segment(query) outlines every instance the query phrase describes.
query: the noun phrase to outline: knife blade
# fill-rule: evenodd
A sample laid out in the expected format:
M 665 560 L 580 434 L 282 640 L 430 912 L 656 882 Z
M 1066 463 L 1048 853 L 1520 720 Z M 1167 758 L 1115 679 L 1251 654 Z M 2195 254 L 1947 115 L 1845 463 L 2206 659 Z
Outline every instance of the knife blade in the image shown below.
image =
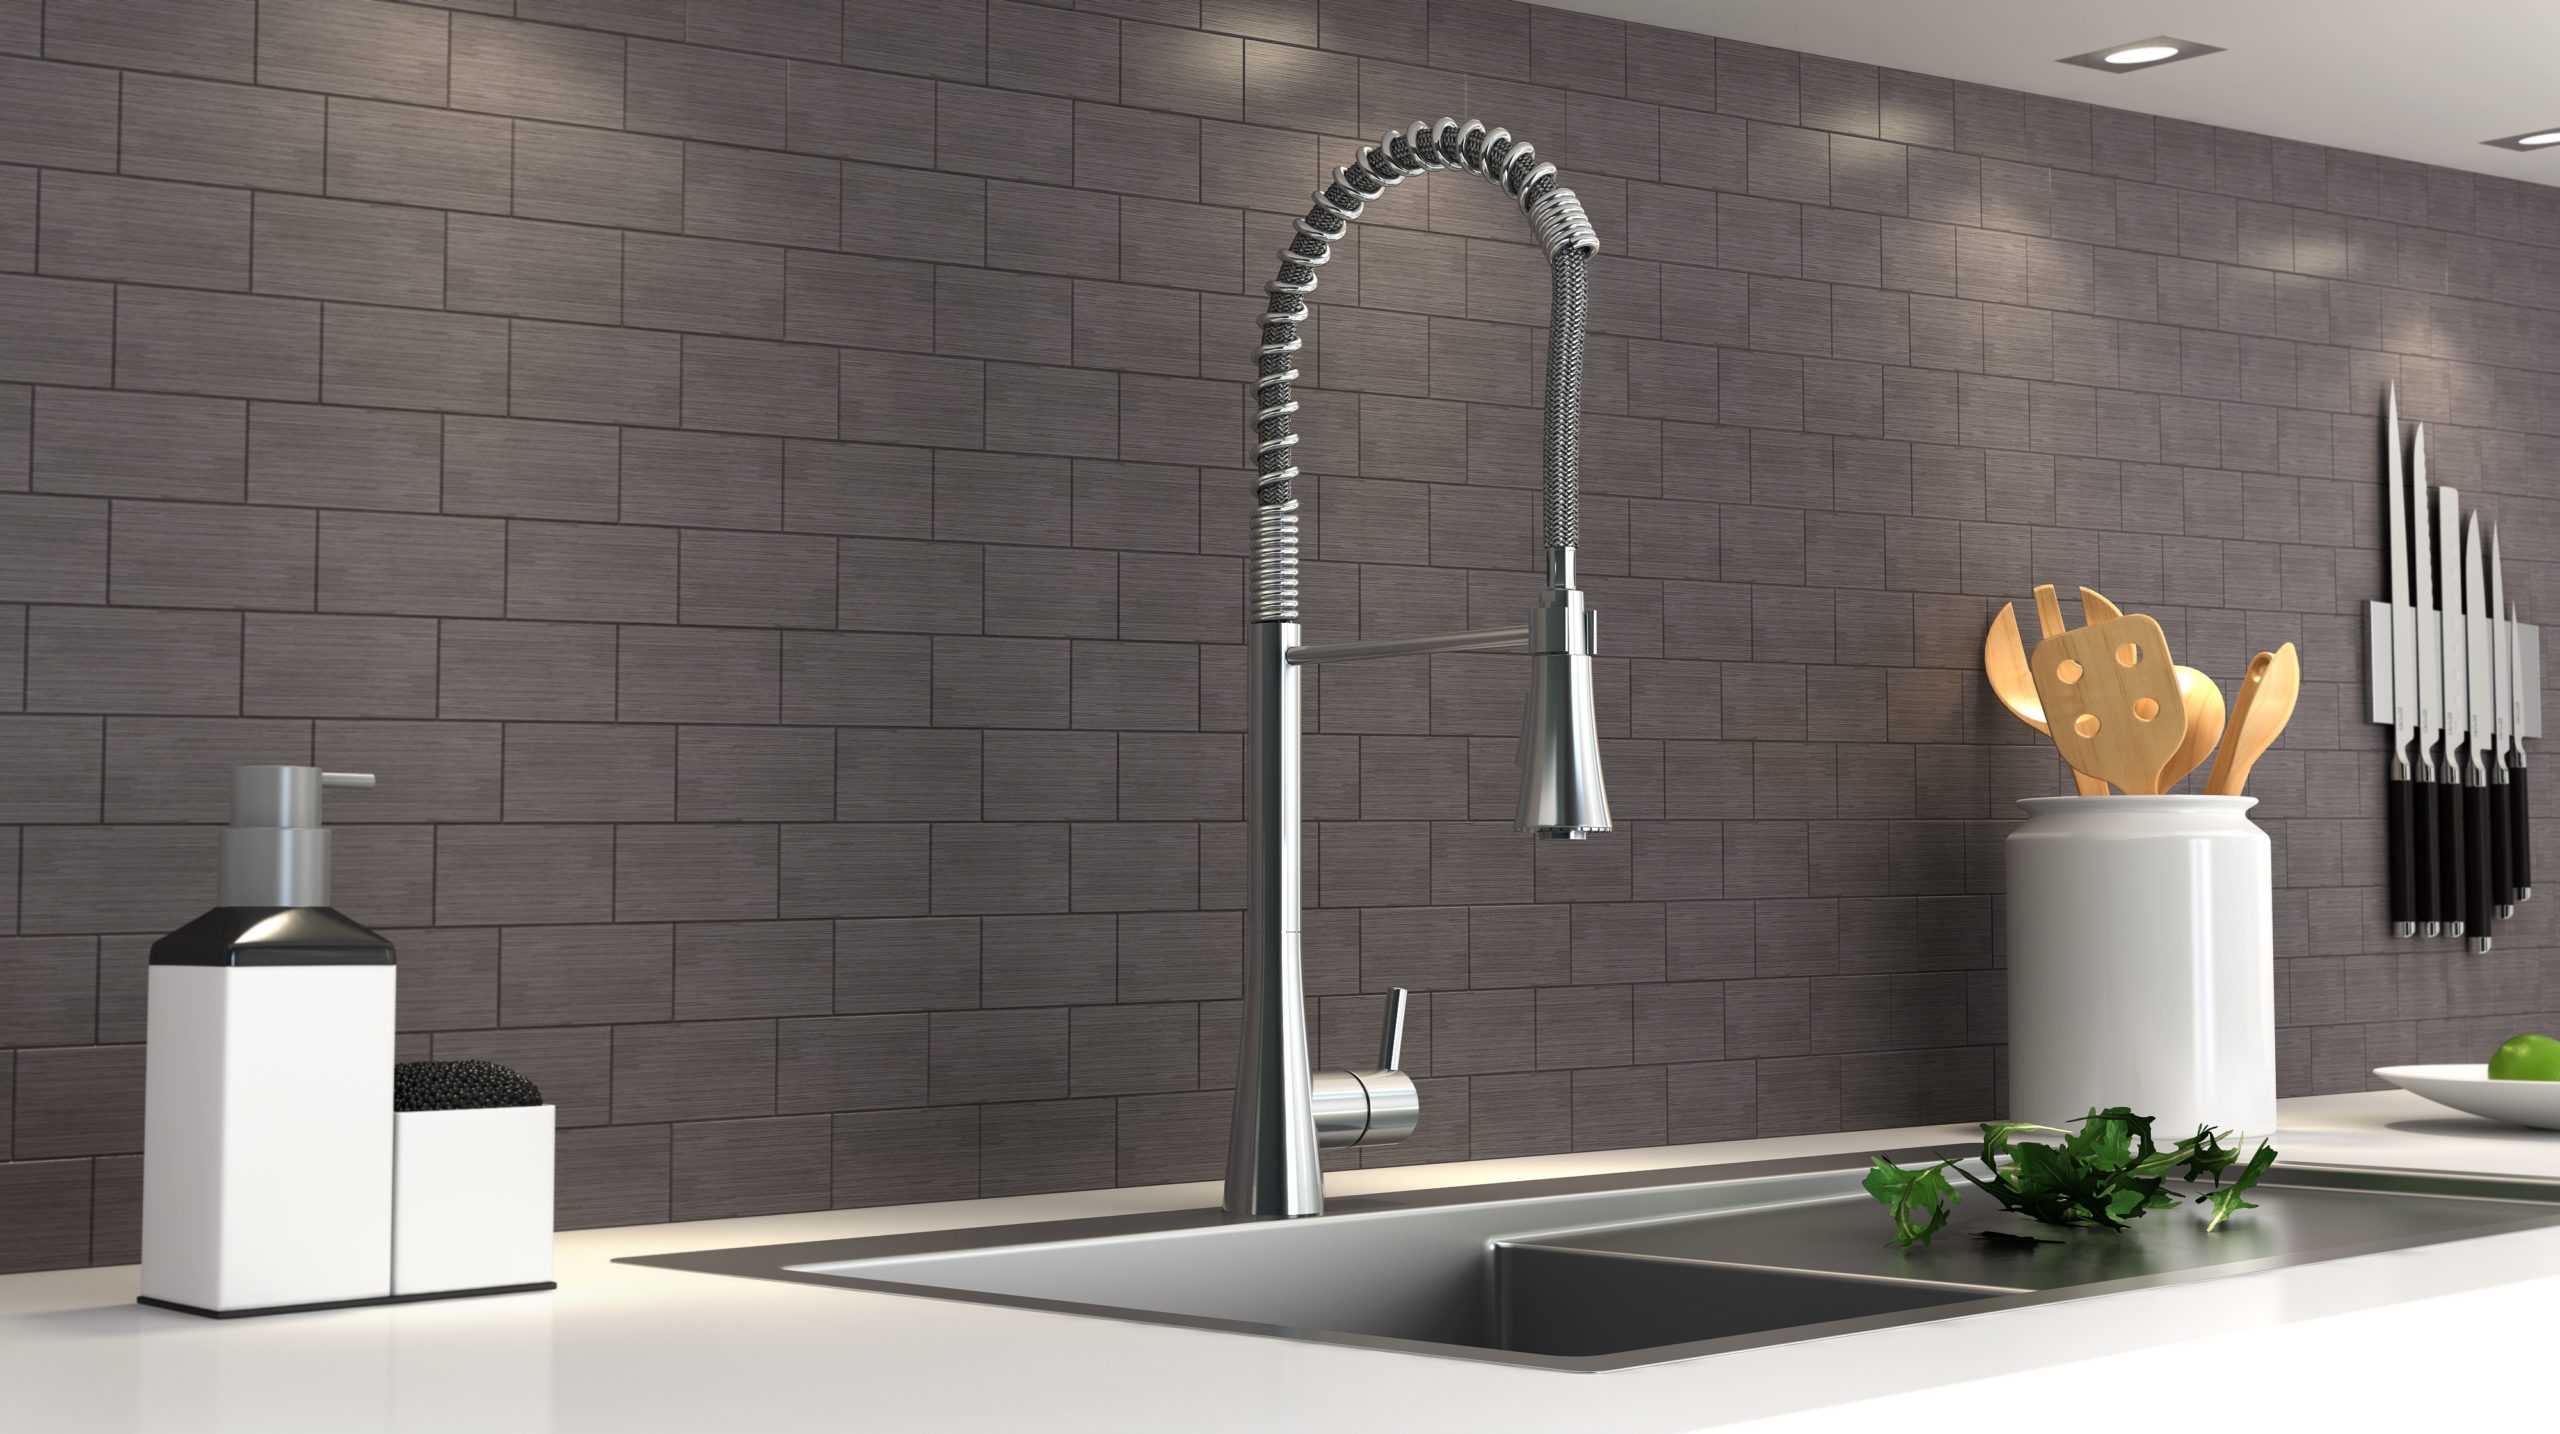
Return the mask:
M 2521 658 L 2521 639 L 2512 605 L 2506 611 L 2510 664 L 2518 678 L 2511 688 L 2514 739 L 2509 752 L 2511 839 L 2511 873 L 2518 903 L 2531 899 L 2533 878 L 2531 862 L 2530 821 L 2527 781 L 2527 761 L 2522 741 L 2524 726 L 2522 718 L 2526 703 L 2525 686 L 2530 681 L 2538 681 L 2538 672 L 2528 672 Z
M 2465 775 L 2459 748 L 2469 727 L 2468 641 L 2462 630 L 2461 595 L 2462 586 L 2460 501 L 2458 490 L 2441 485 L 2435 490 L 2436 512 L 2432 528 L 2437 550 L 2439 640 L 2443 698 L 2443 728 L 2438 795 L 2440 814 L 2438 837 L 2442 866 L 2441 905 L 2447 936 L 2466 935 L 2468 883 L 2465 866 L 2466 840 L 2463 801 Z
M 2433 749 L 2443 736 L 2441 673 L 2441 627 L 2435 618 L 2436 590 L 2432 549 L 2429 542 L 2430 504 L 2426 472 L 2426 432 L 2422 423 L 2413 429 L 2410 465 L 2409 553 L 2412 587 L 2411 621 L 2417 674 L 2415 702 L 2418 724 L 2412 771 L 2412 831 L 2415 862 L 2417 917 L 2423 934 L 2431 938 L 2442 934 L 2444 907 L 2438 831 L 2437 766 Z
M 2499 919 L 2512 919 L 2516 902 L 2512 835 L 2513 825 L 2509 761 L 2516 741 L 2514 684 L 2516 679 L 2510 617 L 2504 595 L 2502 547 L 2499 527 L 2493 522 L 2490 529 L 2488 622 L 2493 686 L 2492 698 L 2494 734 L 2488 761 L 2491 799 L 2492 889 Z
M 2419 739 L 2416 655 L 2416 610 L 2412 602 L 2408 499 L 2394 384 L 2386 393 L 2386 465 L 2389 578 L 2388 622 L 2390 631 L 2393 750 L 2387 777 L 2388 915 L 2395 938 L 2416 935 L 2419 910 L 2412 751 Z
M 2494 734 L 2494 693 L 2489 624 L 2481 619 L 2487 600 L 2486 566 L 2479 513 L 2472 511 L 2464 531 L 2463 604 L 2460 623 L 2466 649 L 2468 723 L 2463 796 L 2466 886 L 2465 917 L 2473 953 L 2485 953 L 2492 949 L 2493 872 L 2491 810 L 2487 779 Z

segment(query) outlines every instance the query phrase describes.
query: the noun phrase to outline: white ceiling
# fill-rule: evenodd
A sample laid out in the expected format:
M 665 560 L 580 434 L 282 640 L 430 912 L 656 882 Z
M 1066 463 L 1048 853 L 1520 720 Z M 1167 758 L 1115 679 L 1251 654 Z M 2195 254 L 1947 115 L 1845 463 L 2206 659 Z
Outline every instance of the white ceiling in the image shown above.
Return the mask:
M 2560 148 L 2522 153 L 2485 146 L 2482 140 L 2560 126 L 2560 3 L 2550 0 L 1745 0 L 1544 0 L 1567 8 L 1818 54 L 2536 182 L 2560 185 Z M 2224 47 L 2226 52 L 2123 75 L 2058 64 L 2061 57 L 2163 34 Z

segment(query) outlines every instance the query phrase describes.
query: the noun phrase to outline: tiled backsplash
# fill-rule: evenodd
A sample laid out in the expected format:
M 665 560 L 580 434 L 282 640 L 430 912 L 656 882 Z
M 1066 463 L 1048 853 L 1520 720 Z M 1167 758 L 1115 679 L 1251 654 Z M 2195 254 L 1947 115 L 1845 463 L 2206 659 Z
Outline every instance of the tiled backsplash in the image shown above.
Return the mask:
M 2284 1089 L 2350 1089 L 2380 1060 L 2467 1057 L 2547 1016 L 2545 900 L 2485 959 L 2381 939 L 2379 732 L 2357 719 L 2356 603 L 2379 592 L 2379 399 L 2432 426 L 2434 470 L 2498 518 L 2527 615 L 2553 606 L 2560 378 L 2560 191 L 1489 0 L 1106 0 L 1073 10 L 991 0 L 0 0 L 0 713 L 0 1004 L 0 1269 L 135 1257 L 145 947 L 207 904 L 227 764 L 308 761 L 381 773 L 379 790 L 333 793 L 341 907 L 398 940 L 404 1052 L 516 1064 L 561 1105 L 561 1221 L 592 1225 L 1205 1178 L 1222 1153 L 1238 992 L 1244 383 L 1261 283 L 1320 172 L 1412 118 L 1481 114 L 1561 162 L 1600 226 L 1583 503 L 1617 835 L 1537 847 L 1508 831 L 1517 661 L 1468 655 L 1329 668 L 1309 679 L 1310 976 L 1330 1057 L 1365 1050 L 1385 986 L 1416 988 L 1410 1048 L 1428 1111 L 1405 1162 L 1980 1117 L 2000 1106 L 1999 850 L 2015 797 L 2064 789 L 2058 761 L 1989 700 L 1978 649 L 1993 602 L 2085 582 L 2163 619 L 2182 658 L 2229 682 L 2254 649 L 2297 640 L 2312 680 L 2255 785 L 2278 856 Z M 1517 621 L 1531 586 L 1542 266 L 1517 213 L 1471 179 L 1381 199 L 1323 274 L 1304 387 L 1312 633 L 1377 636 Z

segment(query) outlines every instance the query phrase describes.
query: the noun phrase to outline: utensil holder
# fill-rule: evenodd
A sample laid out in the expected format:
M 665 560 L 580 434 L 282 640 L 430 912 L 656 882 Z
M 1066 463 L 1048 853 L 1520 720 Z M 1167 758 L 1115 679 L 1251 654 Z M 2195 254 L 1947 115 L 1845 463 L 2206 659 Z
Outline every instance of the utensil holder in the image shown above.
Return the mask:
M 2267 835 L 2246 818 L 2255 798 L 2211 796 L 2111 796 L 2024 798 L 2026 821 L 2006 838 L 2010 1107 L 2013 1119 L 2061 1125 L 2095 1108 L 2122 1105 L 2152 1117 L 2163 1140 L 2182 1138 L 2201 1123 L 2258 1136 L 2273 1132 L 2276 1111 L 2271 855 Z
M 395 1113 L 393 1117 L 395 1153 L 390 1282 L 395 1299 L 435 1294 L 492 1293 L 552 1287 L 555 1106 L 541 1105 Z

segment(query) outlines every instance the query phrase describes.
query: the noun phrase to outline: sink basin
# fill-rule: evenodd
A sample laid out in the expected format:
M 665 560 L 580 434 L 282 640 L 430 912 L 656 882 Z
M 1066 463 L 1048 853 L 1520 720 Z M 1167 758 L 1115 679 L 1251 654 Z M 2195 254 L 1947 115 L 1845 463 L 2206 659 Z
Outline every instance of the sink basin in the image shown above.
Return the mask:
M 636 1257 L 629 1263 L 1584 1372 L 1604 1371 L 2039 1303 L 2560 1223 L 2560 1183 L 2280 1164 L 2254 1193 L 2259 1205 L 2210 1235 L 2193 1206 L 2156 1212 L 2125 1232 L 2039 1228 L 1973 1194 L 1929 1248 L 1893 1250 L 1885 1213 L 1858 1188 L 1865 1164 L 1830 1158 L 1460 1188 L 1336 1201 L 1324 1218 L 1229 1224 L 1214 1209 Z M 2034 1242 L 1977 1238 L 1987 1232 L 2033 1235 Z

